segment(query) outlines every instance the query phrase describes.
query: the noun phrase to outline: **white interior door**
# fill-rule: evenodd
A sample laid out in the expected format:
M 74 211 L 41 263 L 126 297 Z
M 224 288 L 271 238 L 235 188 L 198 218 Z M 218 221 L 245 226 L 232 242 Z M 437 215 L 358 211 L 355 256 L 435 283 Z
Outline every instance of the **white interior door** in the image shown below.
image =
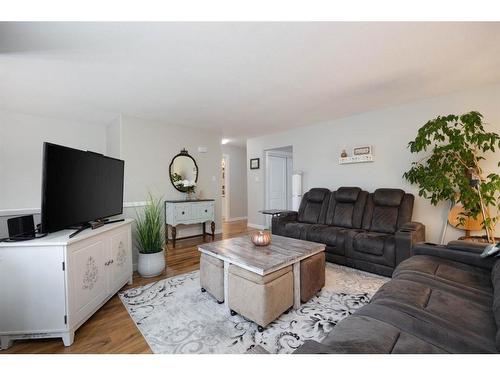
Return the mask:
M 268 209 L 287 209 L 287 158 L 273 155 L 269 155 L 267 160 L 268 164 L 268 196 L 269 194 L 268 203 Z

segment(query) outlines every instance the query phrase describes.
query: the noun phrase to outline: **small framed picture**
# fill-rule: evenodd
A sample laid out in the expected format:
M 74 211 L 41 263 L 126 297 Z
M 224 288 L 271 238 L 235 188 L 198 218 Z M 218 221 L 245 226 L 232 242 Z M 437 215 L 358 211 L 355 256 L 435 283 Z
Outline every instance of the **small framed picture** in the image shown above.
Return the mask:
M 254 159 L 250 159 L 250 169 L 259 169 L 260 167 L 260 159 L 258 158 L 252 158 Z
M 354 147 L 353 150 L 353 154 L 354 156 L 371 154 L 372 152 L 372 146 L 368 145 L 366 146 L 362 146 Z

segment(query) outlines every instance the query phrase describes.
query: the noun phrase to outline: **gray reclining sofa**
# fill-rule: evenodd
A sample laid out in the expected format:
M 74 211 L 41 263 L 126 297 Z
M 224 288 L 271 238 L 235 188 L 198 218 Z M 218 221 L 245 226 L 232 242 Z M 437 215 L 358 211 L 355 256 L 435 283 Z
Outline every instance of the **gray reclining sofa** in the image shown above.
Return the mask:
M 373 193 L 366 192 L 357 187 L 342 187 L 335 191 L 321 188 L 314 188 L 304 194 L 298 212 L 288 211 L 274 218 L 272 222 L 272 233 L 279 235 L 322 243 L 326 245 L 326 260 L 332 262 L 387 276 L 391 275 L 394 269 L 400 262 L 409 257 L 412 244 L 425 240 L 425 228 L 423 224 L 411 221 L 414 200 L 414 196 L 399 189 L 378 189 Z

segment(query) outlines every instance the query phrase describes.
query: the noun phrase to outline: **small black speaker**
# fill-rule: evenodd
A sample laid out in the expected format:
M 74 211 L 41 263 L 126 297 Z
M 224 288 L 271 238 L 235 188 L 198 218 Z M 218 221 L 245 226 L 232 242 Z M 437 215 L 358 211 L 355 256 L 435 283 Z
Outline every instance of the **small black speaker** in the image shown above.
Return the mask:
M 34 218 L 33 215 L 25 215 L 27 216 L 22 216 L 14 218 L 8 219 L 7 221 L 9 237 L 12 238 L 17 238 L 21 237 L 26 238 L 34 238 L 35 236 Z

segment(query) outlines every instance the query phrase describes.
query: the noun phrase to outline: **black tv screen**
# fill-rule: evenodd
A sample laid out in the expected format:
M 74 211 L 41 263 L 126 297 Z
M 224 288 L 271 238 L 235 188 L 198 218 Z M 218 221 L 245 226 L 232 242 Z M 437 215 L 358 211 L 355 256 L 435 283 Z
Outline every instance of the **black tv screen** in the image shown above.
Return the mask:
M 44 142 L 43 155 L 42 200 L 41 211 L 42 233 L 48 233 L 79 225 L 107 217 L 121 214 L 123 210 L 124 161 L 88 151 L 84 151 Z

